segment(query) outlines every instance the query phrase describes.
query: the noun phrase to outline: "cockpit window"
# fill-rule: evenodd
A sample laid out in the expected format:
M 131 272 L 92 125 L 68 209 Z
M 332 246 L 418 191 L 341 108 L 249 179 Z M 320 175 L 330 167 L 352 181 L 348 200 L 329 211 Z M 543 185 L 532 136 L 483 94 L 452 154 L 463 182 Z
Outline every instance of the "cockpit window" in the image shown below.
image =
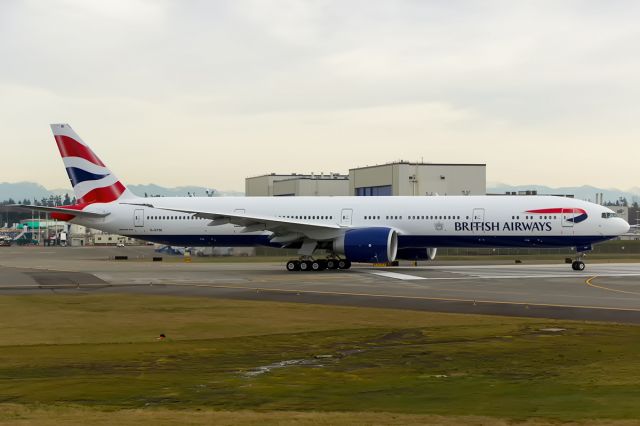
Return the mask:
M 610 218 L 617 217 L 617 214 L 613 212 L 603 212 L 602 214 L 602 218 Z

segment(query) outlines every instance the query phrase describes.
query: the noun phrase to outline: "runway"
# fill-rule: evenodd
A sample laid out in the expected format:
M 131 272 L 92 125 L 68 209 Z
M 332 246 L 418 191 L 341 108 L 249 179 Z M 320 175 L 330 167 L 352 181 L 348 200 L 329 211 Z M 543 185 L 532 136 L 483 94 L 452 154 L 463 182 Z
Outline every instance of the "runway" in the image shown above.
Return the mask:
M 567 264 L 503 264 L 481 265 L 471 261 L 467 265 L 444 264 L 383 268 L 360 266 L 348 271 L 286 272 L 280 263 L 259 263 L 249 260 L 245 263 L 205 263 L 151 262 L 152 250 L 148 247 L 119 249 L 113 248 L 11 248 L 0 250 L 0 294 L 27 294 L 47 292 L 120 292 L 279 301 L 360 306 L 368 306 L 450 312 L 640 323 L 640 263 L 592 263 L 582 272 L 573 271 Z M 129 255 L 129 261 L 107 260 L 115 253 Z

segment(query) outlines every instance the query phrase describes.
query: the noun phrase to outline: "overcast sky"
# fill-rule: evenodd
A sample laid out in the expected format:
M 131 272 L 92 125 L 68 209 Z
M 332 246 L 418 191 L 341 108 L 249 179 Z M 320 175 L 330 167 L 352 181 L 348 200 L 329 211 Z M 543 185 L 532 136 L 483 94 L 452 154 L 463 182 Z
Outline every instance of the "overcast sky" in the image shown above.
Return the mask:
M 398 160 L 487 163 L 488 181 L 559 186 L 590 184 L 625 189 L 640 185 L 640 2 L 636 1 L 249 1 L 200 1 L 84 0 L 26 1 L 0 0 L 0 127 L 2 131 L 0 181 L 37 181 L 49 188 L 70 186 L 47 124 L 67 121 L 125 183 L 155 183 L 171 186 L 190 184 L 243 191 L 244 177 L 271 172 L 347 172 L 349 168 Z

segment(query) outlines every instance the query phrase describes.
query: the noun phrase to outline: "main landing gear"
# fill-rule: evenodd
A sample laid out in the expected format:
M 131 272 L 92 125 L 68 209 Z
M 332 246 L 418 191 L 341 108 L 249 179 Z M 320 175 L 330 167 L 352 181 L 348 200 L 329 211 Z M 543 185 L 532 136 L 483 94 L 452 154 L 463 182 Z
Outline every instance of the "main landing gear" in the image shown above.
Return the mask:
M 312 259 L 290 260 L 286 263 L 286 269 L 291 272 L 296 271 L 321 271 L 327 269 L 331 270 L 342 269 L 349 269 L 351 266 L 351 261 L 344 259 L 337 259 L 332 258 L 328 259 Z

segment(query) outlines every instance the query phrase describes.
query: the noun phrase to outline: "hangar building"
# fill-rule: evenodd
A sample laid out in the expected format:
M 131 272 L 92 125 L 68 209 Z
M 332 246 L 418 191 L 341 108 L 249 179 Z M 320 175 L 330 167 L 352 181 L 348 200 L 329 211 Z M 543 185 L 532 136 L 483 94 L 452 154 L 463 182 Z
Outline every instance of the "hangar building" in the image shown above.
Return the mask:
M 422 196 L 427 195 L 486 195 L 486 164 L 455 164 L 413 163 L 401 161 L 387 164 L 350 169 L 349 174 L 350 193 L 357 196 L 382 195 Z
M 246 196 L 344 196 L 349 195 L 349 187 L 348 176 L 334 173 L 316 175 L 298 174 L 294 173 L 289 175 L 272 173 L 270 174 L 247 178 L 245 180 L 245 192 Z
M 349 176 L 335 173 L 323 174 L 279 174 L 273 173 L 245 179 L 245 195 L 250 196 L 375 196 L 460 195 L 486 195 L 486 164 L 455 164 L 413 163 L 401 161 L 381 165 L 353 168 L 349 170 Z

